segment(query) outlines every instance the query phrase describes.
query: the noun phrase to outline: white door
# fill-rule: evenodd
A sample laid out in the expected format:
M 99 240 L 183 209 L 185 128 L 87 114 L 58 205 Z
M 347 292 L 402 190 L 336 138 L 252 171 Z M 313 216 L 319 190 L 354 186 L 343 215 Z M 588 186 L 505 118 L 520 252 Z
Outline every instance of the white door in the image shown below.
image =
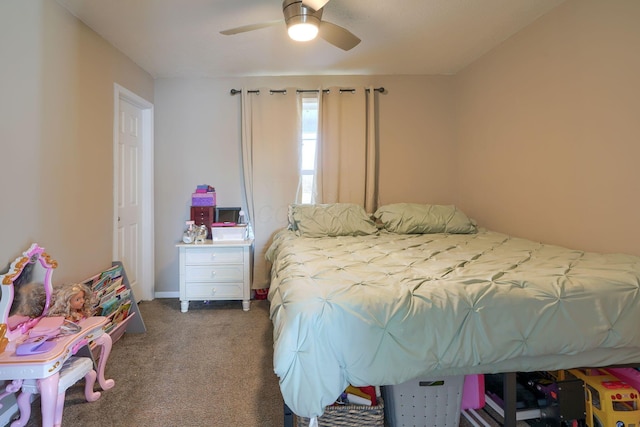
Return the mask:
M 120 99 L 120 124 L 118 150 L 118 170 L 119 176 L 118 203 L 118 236 L 117 259 L 122 261 L 131 287 L 135 295 L 141 295 L 141 291 L 138 287 L 139 267 L 139 262 L 141 258 L 141 192 L 139 175 L 141 170 L 140 159 L 141 145 L 141 131 L 142 117 L 141 110 L 125 100 Z
M 116 115 L 114 124 L 115 136 L 114 173 L 116 216 L 114 236 L 114 259 L 123 263 L 131 287 L 136 300 L 153 299 L 153 226 L 152 198 L 153 190 L 148 168 L 152 168 L 152 159 L 148 159 L 152 152 L 148 146 L 151 142 L 151 130 L 148 107 L 139 104 L 133 96 L 117 86 L 116 91 Z

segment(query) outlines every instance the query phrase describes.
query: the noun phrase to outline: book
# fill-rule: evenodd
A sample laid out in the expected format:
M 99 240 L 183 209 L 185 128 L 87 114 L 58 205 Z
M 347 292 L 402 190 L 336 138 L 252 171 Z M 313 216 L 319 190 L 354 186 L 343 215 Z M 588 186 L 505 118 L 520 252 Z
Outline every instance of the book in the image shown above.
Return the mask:
M 116 295 L 115 290 L 114 291 L 107 293 L 106 293 L 101 297 L 98 304 L 104 308 L 105 304 L 110 301 L 114 299 Z
M 114 297 L 110 299 L 105 301 L 106 302 L 99 304 L 102 308 L 101 316 L 108 316 L 112 313 L 116 311 L 119 305 L 120 301 L 118 298 Z
M 374 406 L 378 404 L 377 399 L 377 397 L 379 394 L 374 386 L 366 386 L 362 387 L 358 387 L 358 389 L 362 391 L 364 393 L 369 396 Z
M 114 313 L 112 318 L 112 322 L 113 324 L 117 324 L 121 322 L 127 318 L 129 314 L 131 306 L 131 301 L 129 300 L 121 303 L 117 309 Z
M 350 403 L 356 404 L 373 406 L 377 405 L 377 401 L 376 397 L 375 388 L 372 386 L 361 387 L 357 387 L 349 385 L 345 391 L 347 393 L 347 397 Z
M 347 399 L 349 403 L 355 405 L 372 406 L 372 403 L 370 399 L 367 399 L 355 394 L 347 393 Z
M 115 291 L 120 288 L 124 286 L 122 279 L 122 277 L 119 277 L 111 282 L 106 289 L 106 293 L 109 293 Z
M 100 278 L 106 277 L 107 276 L 112 278 L 113 279 L 120 277 L 121 277 L 123 268 L 122 265 L 114 265 L 114 266 L 104 271 L 100 274 Z
M 115 312 L 119 311 L 123 305 L 128 305 L 127 309 L 127 313 L 131 305 L 131 290 L 127 288 L 123 283 L 118 289 L 114 289 L 109 293 L 104 295 L 100 301 L 99 306 L 101 309 L 101 316 L 108 316 Z
M 92 283 L 91 288 L 94 292 L 99 291 L 107 287 L 111 284 L 112 280 L 110 276 L 107 276 L 103 277 L 99 277 Z

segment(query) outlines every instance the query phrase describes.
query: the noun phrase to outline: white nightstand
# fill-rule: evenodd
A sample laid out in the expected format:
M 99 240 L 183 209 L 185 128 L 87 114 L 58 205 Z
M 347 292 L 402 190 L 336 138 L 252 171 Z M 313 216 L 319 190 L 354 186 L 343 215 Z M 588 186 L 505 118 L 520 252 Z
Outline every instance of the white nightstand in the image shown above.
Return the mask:
M 179 249 L 179 265 L 181 311 L 187 313 L 190 301 L 229 300 L 242 300 L 243 310 L 248 311 L 250 306 L 251 272 L 250 265 L 253 239 L 236 241 L 216 241 L 208 240 L 202 244 L 188 244 L 180 243 L 176 245 Z

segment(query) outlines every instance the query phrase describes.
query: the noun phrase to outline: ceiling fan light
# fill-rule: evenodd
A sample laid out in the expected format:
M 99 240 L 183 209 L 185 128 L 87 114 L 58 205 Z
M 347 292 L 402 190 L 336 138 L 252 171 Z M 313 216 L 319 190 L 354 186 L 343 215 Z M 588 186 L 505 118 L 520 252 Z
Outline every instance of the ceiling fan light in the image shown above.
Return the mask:
M 308 41 L 312 40 L 317 36 L 318 32 L 318 26 L 313 23 L 305 22 L 297 23 L 288 26 L 288 33 L 290 38 L 296 41 Z

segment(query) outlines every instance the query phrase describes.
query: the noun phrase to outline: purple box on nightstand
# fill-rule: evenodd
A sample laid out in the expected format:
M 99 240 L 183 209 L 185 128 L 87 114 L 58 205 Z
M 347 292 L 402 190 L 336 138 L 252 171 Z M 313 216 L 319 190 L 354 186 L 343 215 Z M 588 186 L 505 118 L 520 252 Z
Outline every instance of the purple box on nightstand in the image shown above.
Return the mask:
M 206 193 L 192 193 L 192 206 L 216 206 L 216 192 L 208 192 Z

